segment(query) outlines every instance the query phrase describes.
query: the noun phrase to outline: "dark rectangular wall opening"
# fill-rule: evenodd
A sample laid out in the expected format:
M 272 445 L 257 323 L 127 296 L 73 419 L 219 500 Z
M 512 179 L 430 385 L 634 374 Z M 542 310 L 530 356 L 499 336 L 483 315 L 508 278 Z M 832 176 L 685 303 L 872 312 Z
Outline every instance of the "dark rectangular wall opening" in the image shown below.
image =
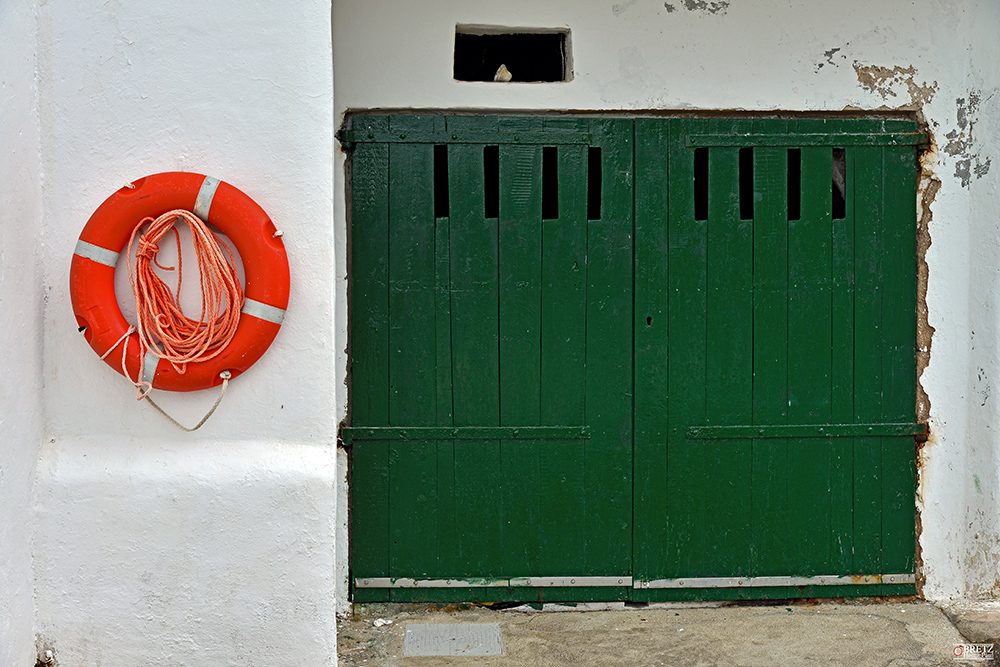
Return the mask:
M 455 39 L 453 76 L 456 80 L 465 81 L 557 82 L 568 80 L 570 71 L 567 65 L 568 31 L 544 31 L 522 32 L 512 28 L 508 31 L 473 29 L 459 26 L 456 30 Z M 510 74 L 510 79 L 497 79 L 497 74 L 502 64 Z

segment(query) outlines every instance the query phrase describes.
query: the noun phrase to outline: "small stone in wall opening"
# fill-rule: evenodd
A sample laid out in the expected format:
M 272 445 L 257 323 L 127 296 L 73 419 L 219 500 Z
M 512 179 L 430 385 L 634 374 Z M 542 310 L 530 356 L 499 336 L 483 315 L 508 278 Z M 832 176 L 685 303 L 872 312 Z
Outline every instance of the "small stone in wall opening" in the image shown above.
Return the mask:
M 512 73 L 508 70 L 505 64 L 501 64 L 496 73 L 494 77 L 494 82 L 507 82 L 511 81 L 512 77 Z

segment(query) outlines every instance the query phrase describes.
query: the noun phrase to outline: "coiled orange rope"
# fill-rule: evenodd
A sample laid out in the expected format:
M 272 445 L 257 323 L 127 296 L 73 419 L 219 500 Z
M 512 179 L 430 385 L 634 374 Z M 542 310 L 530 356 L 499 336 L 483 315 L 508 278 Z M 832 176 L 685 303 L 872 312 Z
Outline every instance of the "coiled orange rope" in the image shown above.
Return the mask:
M 136 303 L 141 362 L 148 350 L 171 363 L 178 373 L 185 373 L 187 363 L 212 359 L 227 347 L 235 333 L 244 299 L 232 252 L 220 242 L 203 221 L 188 211 L 176 208 L 155 218 L 145 218 L 134 228 L 127 247 L 129 277 Z M 182 220 L 190 227 L 201 279 L 202 311 L 200 319 L 189 318 L 183 312 L 178 301 L 182 277 L 182 265 L 180 239 L 175 223 Z M 160 242 L 169 231 L 174 232 L 178 247 L 177 288 L 174 294 L 153 270 L 152 264 L 164 270 L 174 270 L 174 267 L 163 267 L 156 260 Z M 135 266 L 133 271 L 132 247 L 139 229 L 150 222 L 148 229 L 139 237 L 135 253 Z M 140 400 L 152 389 L 136 382 Z M 143 376 L 140 366 L 139 380 Z

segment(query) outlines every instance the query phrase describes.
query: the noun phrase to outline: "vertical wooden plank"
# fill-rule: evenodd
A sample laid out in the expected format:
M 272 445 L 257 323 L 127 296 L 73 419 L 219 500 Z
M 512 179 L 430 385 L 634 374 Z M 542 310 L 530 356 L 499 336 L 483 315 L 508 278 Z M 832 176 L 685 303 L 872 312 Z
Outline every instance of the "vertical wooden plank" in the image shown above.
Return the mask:
M 852 423 L 854 416 L 854 348 L 855 342 L 854 319 L 854 213 L 853 206 L 855 181 L 853 148 L 842 148 L 844 153 L 843 183 L 845 204 L 842 218 L 832 218 L 832 271 L 831 298 L 832 316 L 831 415 L 833 423 Z M 831 439 L 831 524 L 832 534 L 831 573 L 847 574 L 852 572 L 854 549 L 854 443 L 852 438 L 842 437 Z M 832 132 L 849 132 L 854 127 L 851 121 L 834 120 L 826 124 Z M 831 197 L 834 186 L 833 169 L 831 175 Z
M 541 146 L 502 144 L 499 148 L 500 172 L 499 240 L 500 322 L 500 419 L 503 426 L 539 425 L 541 405 L 540 385 L 542 224 L 541 217 Z M 504 574 L 514 577 L 533 576 L 540 571 L 539 506 L 539 456 L 546 456 L 544 441 L 510 440 L 501 443 L 501 475 L 506 518 L 502 526 Z M 540 128 L 540 119 L 504 119 L 503 129 L 513 132 Z
M 633 532 L 634 576 L 637 580 L 646 581 L 664 577 L 667 557 L 667 487 L 668 394 L 668 315 L 669 309 L 668 268 L 668 145 L 670 124 L 664 119 L 635 119 L 635 267 L 634 372 L 635 394 L 634 439 L 634 528 Z M 632 593 L 637 598 L 645 597 L 641 588 Z
M 585 423 L 591 427 L 592 437 L 584 442 L 585 471 L 586 541 L 584 574 L 605 576 L 624 575 L 631 573 L 632 549 L 632 341 L 633 261 L 632 257 L 633 165 L 632 121 L 621 119 L 591 120 L 591 128 L 601 150 L 601 219 L 587 221 L 586 393 Z M 584 200 L 597 194 L 585 192 Z
M 702 524 L 698 505 L 708 492 L 692 483 L 692 476 L 698 476 L 703 468 L 703 442 L 686 438 L 686 427 L 706 423 L 706 298 L 707 222 L 694 219 L 694 150 L 685 145 L 686 135 L 707 132 L 708 122 L 692 119 L 670 120 L 669 155 L 668 287 L 670 295 L 670 306 L 668 310 L 668 382 L 671 401 L 668 419 L 667 468 L 667 557 L 663 565 L 664 577 L 700 576 L 707 573 L 700 563 L 707 527 Z
M 450 264 L 450 220 L 446 218 L 436 218 L 434 247 L 435 259 L 435 284 L 434 297 L 435 301 L 436 387 L 436 424 L 442 426 L 453 425 L 453 402 L 451 332 L 451 287 Z
M 503 425 L 538 425 L 540 412 L 539 365 L 540 352 L 541 264 L 541 145 L 500 145 L 500 193 L 499 247 L 500 259 L 500 401 L 501 421 Z M 524 130 L 534 129 L 535 119 L 525 119 Z M 507 128 L 513 133 L 519 125 Z
M 790 286 L 788 312 L 789 422 L 796 424 L 829 424 L 831 417 L 832 320 L 831 279 L 832 268 L 831 199 L 831 149 L 827 147 L 801 148 L 801 216 L 799 220 L 790 220 L 788 233 Z M 829 439 L 810 438 L 789 441 L 789 496 L 796 499 L 796 510 L 790 518 L 789 543 L 797 546 L 797 574 L 823 574 L 831 565 L 832 510 L 831 505 L 831 443 Z M 822 130 L 810 121 L 798 121 L 798 131 L 808 132 Z
M 498 220 L 484 218 L 484 146 L 479 144 L 452 144 L 448 146 L 449 162 L 449 196 L 451 211 L 452 341 L 455 425 L 499 426 L 500 402 L 499 398 L 498 249 Z M 488 119 L 474 117 L 449 118 L 449 129 L 487 129 Z
M 453 144 L 448 146 L 450 219 L 451 224 L 452 344 L 454 399 L 454 425 L 459 426 L 495 426 L 500 424 L 499 366 L 498 219 L 484 217 L 484 146 L 476 144 Z M 500 538 L 503 512 L 500 489 L 501 454 L 499 441 L 459 441 L 455 446 L 456 535 L 455 548 L 458 561 L 466 570 L 455 575 L 487 577 L 499 575 L 497 568 L 502 559 Z M 449 129 L 488 129 L 496 127 L 496 118 L 456 117 L 448 119 Z
M 740 219 L 739 147 L 710 147 L 708 178 L 709 191 L 706 254 L 706 341 L 705 372 L 706 422 L 717 425 L 748 424 L 752 418 L 752 221 Z M 705 575 L 744 576 L 749 574 L 751 533 L 750 490 L 751 448 L 749 439 L 701 441 L 698 446 L 700 463 L 687 480 L 702 497 L 695 509 L 696 522 L 702 526 L 701 534 L 693 546 L 698 555 L 698 566 Z M 746 134 L 752 128 L 749 120 L 713 119 L 709 124 L 709 131 L 726 134 Z
M 388 425 L 389 395 L 388 370 L 389 323 L 388 318 L 388 212 L 389 190 L 387 144 L 358 144 L 351 157 L 352 237 L 351 313 L 352 387 L 352 421 L 354 425 Z M 352 446 L 352 570 L 355 577 L 383 577 L 389 575 L 389 467 L 388 442 L 364 442 Z M 388 130 L 388 118 L 359 116 L 353 120 L 356 129 Z M 365 591 L 366 600 L 388 600 L 388 591 Z
M 388 424 L 389 388 L 388 375 L 389 341 L 388 319 L 389 303 L 388 269 L 389 149 L 387 144 L 361 143 L 356 146 L 351 156 L 352 244 L 352 341 L 352 419 L 355 426 Z M 362 130 L 383 131 L 388 129 L 388 117 L 358 116 L 353 121 L 355 127 Z
M 453 426 L 453 398 L 451 340 L 450 219 L 445 217 L 435 220 L 435 321 L 437 409 L 436 424 L 440 426 Z M 456 528 L 455 465 L 455 441 L 439 441 L 432 445 L 437 451 L 437 481 L 438 525 L 436 550 L 438 555 L 438 568 L 435 576 L 448 577 L 462 570 L 456 564 L 457 556 L 453 543 Z
M 916 294 L 916 246 L 915 213 L 917 164 L 913 146 L 884 149 L 885 237 L 883 260 L 883 278 L 885 287 L 883 307 L 884 364 L 883 417 L 886 421 L 912 422 L 915 418 Z M 883 566 L 886 572 L 913 572 L 915 563 L 915 457 L 914 444 L 911 438 L 883 438 Z
M 451 333 L 451 285 L 450 218 L 442 217 L 435 220 L 435 296 L 436 388 L 437 426 L 454 426 Z M 456 532 L 455 441 L 437 441 L 437 483 L 438 523 L 436 551 L 438 555 L 435 576 L 448 578 L 462 571 L 453 543 Z M 435 147 L 435 169 L 442 168 L 447 174 L 447 153 L 445 149 L 444 165 L 437 164 L 439 158 Z M 445 118 L 435 117 L 434 124 L 436 128 L 444 127 Z M 437 215 L 439 193 L 435 191 L 435 211 Z M 435 173 L 435 190 L 439 186 L 437 180 L 439 175 Z
M 585 417 L 586 270 L 586 147 L 558 145 L 558 186 L 559 218 L 542 222 L 541 399 L 541 421 L 543 425 L 567 425 L 582 424 Z M 539 461 L 541 514 L 539 520 L 542 548 L 542 575 L 560 575 L 582 571 L 585 560 L 583 547 L 587 517 L 583 493 L 585 461 L 581 442 L 549 440 L 545 444 L 545 453 Z
M 853 212 L 855 219 L 855 276 L 856 282 L 854 364 L 855 419 L 860 423 L 878 423 L 882 417 L 882 371 L 883 237 L 883 149 L 876 147 L 858 147 L 853 149 L 855 180 Z M 882 572 L 882 442 L 880 437 L 854 439 L 854 552 L 853 572 L 859 574 Z
M 433 204 L 433 147 L 428 144 L 391 144 L 389 151 L 390 200 L 389 205 L 389 330 L 390 426 L 433 425 L 437 417 L 436 395 L 435 290 L 435 230 Z M 437 494 L 437 450 L 435 444 L 422 441 L 391 442 L 389 449 L 390 483 L 389 491 L 391 548 L 390 553 L 390 577 L 427 577 L 437 570 L 438 519 Z M 390 118 L 390 131 L 425 131 L 433 126 L 433 117 L 399 116 Z
M 752 395 L 753 425 L 787 424 L 788 396 L 787 378 L 788 368 L 788 206 L 787 185 L 788 153 L 785 147 L 754 147 L 753 290 L 753 382 Z M 759 439 L 754 441 L 751 467 L 752 485 L 754 574 L 762 577 L 794 572 L 788 537 L 789 516 L 792 509 L 788 493 L 788 439 Z M 784 133 L 788 131 L 788 121 L 778 119 L 754 120 L 755 131 L 759 133 Z
M 433 213 L 433 147 L 428 144 L 390 144 L 389 175 L 391 185 L 389 242 L 391 248 L 389 269 L 390 289 L 389 299 L 390 319 L 390 423 L 395 426 L 430 425 L 436 421 L 436 348 L 432 334 L 435 330 L 435 223 Z M 397 116 L 391 118 L 391 129 L 402 131 L 424 129 L 429 119 L 416 116 Z

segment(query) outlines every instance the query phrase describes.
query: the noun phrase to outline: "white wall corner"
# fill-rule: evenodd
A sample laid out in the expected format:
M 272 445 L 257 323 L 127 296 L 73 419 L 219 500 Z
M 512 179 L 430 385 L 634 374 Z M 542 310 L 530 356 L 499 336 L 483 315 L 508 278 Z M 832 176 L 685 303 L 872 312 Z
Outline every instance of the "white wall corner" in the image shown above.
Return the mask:
M 42 179 L 38 107 L 36 28 L 37 8 L 35 0 L 13 0 L 0 5 L 0 139 L 0 209 L 5 213 L 0 228 L 0 349 L 4 350 L 4 367 L 0 387 L 0 567 L 0 665 L 34 665 L 35 655 L 34 620 L 34 577 L 31 554 L 34 527 L 31 518 L 35 472 L 43 432 L 42 393 L 43 315 L 41 304 L 49 295 L 42 289 L 41 270 L 43 238 Z
M 37 37 L 41 160 L 46 176 L 36 231 L 46 239 L 38 252 L 47 303 L 44 312 L 45 355 L 32 372 L 43 390 L 46 434 L 37 474 L 35 509 L 36 610 L 39 642 L 52 648 L 61 664 L 150 664 L 333 665 L 336 661 L 336 436 L 334 244 L 333 231 L 331 7 L 327 0 L 308 0 L 289 7 L 261 2 L 207 4 L 191 0 L 166 4 L 143 0 L 92 5 L 38 4 Z M 147 174 L 175 170 L 207 173 L 234 184 L 260 204 L 283 233 L 293 281 L 288 312 L 278 336 L 263 358 L 231 384 L 222 405 L 200 431 L 185 435 L 135 397 L 132 387 L 96 356 L 77 333 L 69 298 L 68 273 L 75 242 L 92 211 L 122 184 Z M 194 424 L 214 399 L 214 392 L 158 395 L 159 403 L 185 423 Z
M 306 443 L 186 441 L 180 438 L 155 440 L 122 438 L 61 439 L 46 443 L 39 467 L 35 552 L 38 575 L 38 633 L 62 664 L 123 666 L 136 664 L 328 665 L 335 665 L 336 462 L 333 448 Z

